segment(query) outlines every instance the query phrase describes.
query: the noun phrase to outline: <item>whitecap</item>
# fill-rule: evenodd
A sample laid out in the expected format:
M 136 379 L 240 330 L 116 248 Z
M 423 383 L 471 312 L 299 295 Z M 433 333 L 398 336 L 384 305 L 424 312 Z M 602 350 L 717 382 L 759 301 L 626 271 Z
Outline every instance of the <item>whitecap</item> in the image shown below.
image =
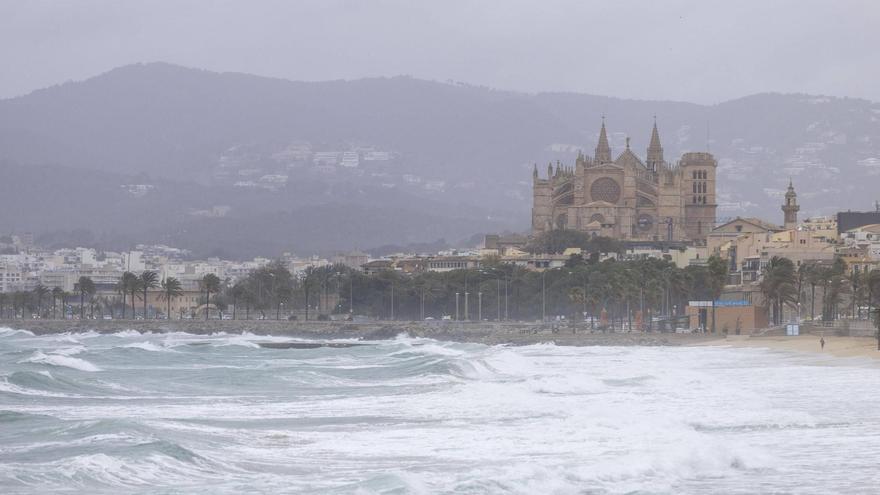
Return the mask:
M 72 347 L 53 350 L 53 354 L 65 356 L 70 356 L 78 354 L 86 351 L 87 349 L 85 346 L 80 345 Z
M 9 327 L 0 327 L 0 336 L 5 337 L 13 336 L 18 335 L 22 335 L 30 337 L 34 337 L 35 335 L 34 333 L 26 330 L 7 328 Z
M 148 341 L 138 342 L 128 344 L 121 347 L 125 348 L 134 348 L 152 352 L 171 352 L 170 350 L 164 347 L 160 346 Z
M 66 367 L 82 371 L 91 372 L 101 371 L 101 369 L 89 361 L 73 357 L 57 354 L 47 354 L 37 351 L 31 357 L 19 362 L 22 363 L 29 363 L 44 364 L 61 367 Z

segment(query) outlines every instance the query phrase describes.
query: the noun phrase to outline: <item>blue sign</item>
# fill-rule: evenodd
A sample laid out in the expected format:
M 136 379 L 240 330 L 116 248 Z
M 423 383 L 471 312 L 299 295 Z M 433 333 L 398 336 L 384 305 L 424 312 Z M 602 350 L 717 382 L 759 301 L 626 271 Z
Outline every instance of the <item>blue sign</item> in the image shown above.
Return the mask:
M 749 301 L 741 300 L 717 300 L 713 302 L 715 307 L 743 307 L 751 305 Z

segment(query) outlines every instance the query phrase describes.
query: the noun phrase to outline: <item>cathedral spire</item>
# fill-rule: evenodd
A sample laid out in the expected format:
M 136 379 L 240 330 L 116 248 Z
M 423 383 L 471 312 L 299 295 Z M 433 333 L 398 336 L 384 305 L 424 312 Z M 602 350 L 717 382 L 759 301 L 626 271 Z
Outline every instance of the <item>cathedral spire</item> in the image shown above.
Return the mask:
M 647 149 L 647 164 L 648 168 L 654 171 L 657 171 L 663 162 L 663 149 L 661 145 L 655 116 L 649 145 Z
M 605 126 L 604 115 L 602 116 L 602 122 L 598 144 L 595 153 L 595 161 L 600 164 L 612 161 L 611 160 L 611 150 L 609 145 Z

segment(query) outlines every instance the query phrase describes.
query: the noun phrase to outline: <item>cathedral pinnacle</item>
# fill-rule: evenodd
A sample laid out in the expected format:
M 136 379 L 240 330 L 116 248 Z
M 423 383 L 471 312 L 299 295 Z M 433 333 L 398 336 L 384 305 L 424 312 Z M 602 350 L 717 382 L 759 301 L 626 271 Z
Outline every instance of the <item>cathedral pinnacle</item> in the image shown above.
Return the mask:
M 656 171 L 663 162 L 663 149 L 661 145 L 655 116 L 649 145 L 647 151 L 647 164 L 650 169 Z
M 606 163 L 611 161 L 611 150 L 609 145 L 603 115 L 598 144 L 595 153 L 595 161 L 598 163 Z

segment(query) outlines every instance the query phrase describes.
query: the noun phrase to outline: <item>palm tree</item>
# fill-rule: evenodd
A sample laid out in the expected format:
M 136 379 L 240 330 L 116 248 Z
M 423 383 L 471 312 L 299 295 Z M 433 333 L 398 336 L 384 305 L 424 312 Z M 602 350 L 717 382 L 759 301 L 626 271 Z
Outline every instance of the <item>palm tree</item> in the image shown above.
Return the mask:
M 8 297 L 6 293 L 0 293 L 0 318 L 1 320 L 4 316 L 4 311 L 6 303 Z
M 207 320 L 209 316 L 210 295 L 219 291 L 221 282 L 218 276 L 214 274 L 210 273 L 204 276 L 202 280 L 202 286 L 206 293 L 205 318 Z
M 123 298 L 122 303 L 122 314 L 121 318 L 125 320 L 127 305 L 128 285 L 130 281 L 130 277 L 134 275 L 130 272 L 126 271 L 119 280 L 116 285 L 117 292 L 122 294 Z
M 773 256 L 766 266 L 760 286 L 762 293 L 773 309 L 773 321 L 775 325 L 781 323 L 782 310 L 785 305 L 797 304 L 797 278 L 793 262 L 788 258 Z
M 161 284 L 162 292 L 162 297 L 166 300 L 167 306 L 167 318 L 171 320 L 171 303 L 172 299 L 181 296 L 183 293 L 182 287 L 180 281 L 174 277 L 168 277 L 162 280 Z
M 318 270 L 312 266 L 308 266 L 303 273 L 302 284 L 305 300 L 305 320 L 309 321 L 309 313 L 310 295 L 312 286 L 319 274 Z
M 49 294 L 49 289 L 45 286 L 39 283 L 33 290 L 34 294 L 37 298 L 37 313 L 42 319 L 42 301 L 45 296 Z
M 135 304 L 135 299 L 140 290 L 140 278 L 132 272 L 125 272 L 122 277 L 121 284 L 123 291 L 127 291 L 130 295 L 130 299 L 133 319 L 136 317 Z
M 228 291 L 229 295 L 232 299 L 232 304 L 233 308 L 232 319 L 235 320 L 236 318 L 237 304 L 239 300 L 245 298 L 246 287 L 244 282 L 239 281 L 230 287 Z
M 147 270 L 143 272 L 139 278 L 139 287 L 142 291 L 143 295 L 143 314 L 145 321 L 147 318 L 147 296 L 148 290 L 159 286 L 158 275 L 156 272 Z
M 80 295 L 80 320 L 84 319 L 84 304 L 86 295 L 90 296 L 94 294 L 96 289 L 93 280 L 89 277 L 85 276 L 81 276 L 78 281 L 78 288 Z
M 64 291 L 59 287 L 57 286 L 52 289 L 51 293 L 53 302 L 53 319 L 57 319 L 56 310 L 56 300 L 62 297 Z
M 867 275 L 866 280 L 866 284 L 868 288 L 868 309 L 869 319 L 872 312 L 874 313 L 874 322 L 877 329 L 876 338 L 877 336 L 877 347 L 880 352 L 880 269 L 872 269 Z

